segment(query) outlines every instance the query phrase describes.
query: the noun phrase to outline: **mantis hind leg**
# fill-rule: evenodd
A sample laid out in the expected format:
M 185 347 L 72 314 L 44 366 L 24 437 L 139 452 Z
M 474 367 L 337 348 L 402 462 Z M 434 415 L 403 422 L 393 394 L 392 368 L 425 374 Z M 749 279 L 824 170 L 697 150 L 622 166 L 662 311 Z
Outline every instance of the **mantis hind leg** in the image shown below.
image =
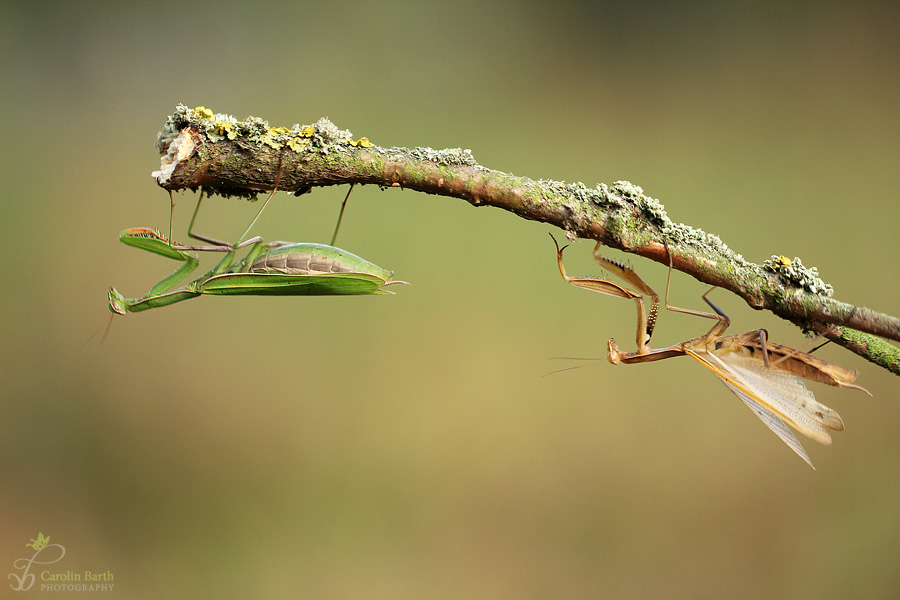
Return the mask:
M 209 195 L 202 189 L 190 221 L 187 233 L 189 237 L 212 245 L 215 247 L 202 247 L 180 246 L 179 249 L 186 249 L 208 251 L 221 251 L 225 252 L 237 250 L 251 244 L 264 241 L 258 236 L 248 239 L 244 239 L 257 221 L 278 189 L 280 184 L 284 152 L 286 148 L 283 148 L 279 158 L 278 168 L 274 187 L 265 199 L 256 215 L 235 243 L 230 243 L 203 234 L 195 233 L 193 229 L 204 197 Z M 174 199 L 170 190 L 171 207 L 169 240 L 171 240 L 172 223 L 174 216 Z
M 283 159 L 287 146 L 282 148 L 282 149 L 280 154 L 275 182 L 272 192 L 268 195 L 256 215 L 238 239 L 234 246 L 236 248 L 240 247 L 240 245 L 267 206 L 269 202 L 279 188 L 282 172 Z
M 187 235 L 191 238 L 221 247 L 224 249 L 233 246 L 226 242 L 207 236 L 200 234 L 193 233 L 193 229 L 205 192 L 202 188 L 188 228 Z
M 342 203 L 338 218 L 334 232 L 331 240 L 329 245 L 334 246 L 337 236 L 342 220 L 344 212 L 347 202 L 355 184 L 350 184 L 350 187 Z
M 712 313 L 683 308 L 671 305 L 669 301 L 672 271 L 674 270 L 674 257 L 669 247 L 665 243 L 667 255 L 669 259 L 669 267 L 664 303 L 666 310 L 700 317 L 719 321 L 710 329 L 706 336 L 711 339 L 720 336 L 726 331 L 730 324 L 730 320 L 727 314 L 723 311 L 710 300 L 708 296 L 717 286 L 712 287 L 704 293 L 701 297 L 705 303 L 709 305 L 715 312 Z

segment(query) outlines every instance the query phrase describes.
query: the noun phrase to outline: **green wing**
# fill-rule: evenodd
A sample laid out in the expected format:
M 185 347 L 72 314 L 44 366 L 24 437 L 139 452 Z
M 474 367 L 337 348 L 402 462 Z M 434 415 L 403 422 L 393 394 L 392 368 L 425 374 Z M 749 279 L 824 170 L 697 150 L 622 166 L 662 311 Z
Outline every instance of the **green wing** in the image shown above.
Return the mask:
M 313 275 L 289 275 L 258 273 L 232 273 L 213 277 L 199 285 L 197 289 L 201 294 L 228 295 L 280 295 L 284 296 L 303 295 L 359 295 L 392 294 L 393 292 L 381 289 L 386 283 L 383 278 L 363 273 L 328 273 Z

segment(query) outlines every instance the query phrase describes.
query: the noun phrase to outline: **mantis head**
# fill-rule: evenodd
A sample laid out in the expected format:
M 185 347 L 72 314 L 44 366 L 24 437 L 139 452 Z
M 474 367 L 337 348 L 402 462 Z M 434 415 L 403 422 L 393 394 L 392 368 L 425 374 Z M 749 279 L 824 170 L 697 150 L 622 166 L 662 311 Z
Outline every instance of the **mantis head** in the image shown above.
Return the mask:
M 128 305 L 126 300 L 114 287 L 110 287 L 108 294 L 109 302 L 109 308 L 112 313 L 122 315 L 126 314 Z
M 614 365 L 618 365 L 621 360 L 622 353 L 618 347 L 614 339 L 611 338 L 608 343 L 608 356 L 607 358 L 610 363 Z

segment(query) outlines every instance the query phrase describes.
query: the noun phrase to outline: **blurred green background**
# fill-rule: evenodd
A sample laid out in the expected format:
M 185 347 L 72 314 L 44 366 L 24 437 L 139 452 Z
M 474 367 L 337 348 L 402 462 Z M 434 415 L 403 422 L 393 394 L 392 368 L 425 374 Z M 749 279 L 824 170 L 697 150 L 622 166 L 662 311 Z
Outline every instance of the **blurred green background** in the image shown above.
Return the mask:
M 820 355 L 855 369 L 875 398 L 813 384 L 820 401 L 839 410 L 848 427 L 829 449 L 804 441 L 818 471 L 809 469 L 712 376 L 687 358 L 618 368 L 601 361 L 543 378 L 549 371 L 576 364 L 551 356 L 603 357 L 609 336 L 631 346 L 634 306 L 567 286 L 559 279 L 547 227 L 500 211 L 409 191 L 356 188 L 338 243 L 413 282 L 390 298 L 205 298 L 116 320 L 105 342 L 78 347 L 105 322 L 108 286 L 139 297 L 175 265 L 117 243 L 117 233 L 128 226 L 168 227 L 168 197 L 149 176 L 159 166 L 155 137 L 178 102 L 288 126 L 324 117 L 382 146 L 469 147 L 482 165 L 520 175 L 596 184 L 626 179 L 664 203 L 672 219 L 711 231 L 755 263 L 777 254 L 800 257 L 834 285 L 838 299 L 900 314 L 897 271 L 900 173 L 900 43 L 894 4 L 818 2 L 702 3 L 492 2 L 220 2 L 4 2 L 0 8 L 2 56 L 2 330 L 0 426 L 0 563 L 9 573 L 38 531 L 67 548 L 62 570 L 111 571 L 120 597 L 317 598 L 843 598 L 862 590 L 869 599 L 900 596 L 900 381 L 839 348 L 825 347 Z M 269 240 L 328 241 L 345 189 L 332 188 L 298 198 L 279 193 L 255 229 Z M 225 239 L 236 238 L 258 207 L 237 199 L 209 201 L 198 230 Z M 766 326 L 776 342 L 803 346 L 800 332 L 722 292 L 715 295 L 740 331 Z M 665 314 L 655 344 L 672 344 L 708 329 L 691 316 Z M 676 275 L 672 302 L 699 309 L 703 286 Z M 567 253 L 571 274 L 597 274 L 587 241 Z M 630 261 L 656 289 L 664 289 L 666 270 L 634 257 Z M 176 238 L 183 238 L 195 196 L 178 195 Z

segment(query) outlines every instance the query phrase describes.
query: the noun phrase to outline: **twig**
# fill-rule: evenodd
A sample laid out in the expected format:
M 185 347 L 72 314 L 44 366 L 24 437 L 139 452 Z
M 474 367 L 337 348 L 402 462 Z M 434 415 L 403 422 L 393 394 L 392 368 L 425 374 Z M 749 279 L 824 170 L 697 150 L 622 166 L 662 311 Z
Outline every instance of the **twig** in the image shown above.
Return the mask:
M 900 318 L 831 299 L 831 287 L 820 280 L 815 269 L 804 268 L 799 260 L 776 257 L 762 265 L 751 263 L 727 247 L 718 237 L 670 220 L 662 205 L 635 185 L 622 181 L 589 188 L 584 184 L 522 178 L 480 166 L 467 149 L 381 148 L 363 138 L 353 140 L 349 131 L 340 130 L 325 118 L 312 125 L 274 128 L 254 117 L 239 122 L 230 116 L 179 106 L 160 134 L 158 145 L 163 156 L 161 170 L 154 173 L 160 186 L 170 191 L 203 188 L 207 193 L 254 198 L 260 192 L 273 189 L 283 159 L 283 167 L 279 188 L 301 194 L 313 187 L 347 184 L 372 184 L 384 187 L 399 187 L 466 200 L 474 206 L 495 206 L 527 219 L 544 222 L 565 229 L 569 238 L 585 238 L 668 265 L 671 251 L 675 268 L 705 283 L 726 289 L 743 298 L 752 308 L 768 310 L 806 330 L 813 330 L 900 376 L 900 350 L 874 336 L 900 341 Z

